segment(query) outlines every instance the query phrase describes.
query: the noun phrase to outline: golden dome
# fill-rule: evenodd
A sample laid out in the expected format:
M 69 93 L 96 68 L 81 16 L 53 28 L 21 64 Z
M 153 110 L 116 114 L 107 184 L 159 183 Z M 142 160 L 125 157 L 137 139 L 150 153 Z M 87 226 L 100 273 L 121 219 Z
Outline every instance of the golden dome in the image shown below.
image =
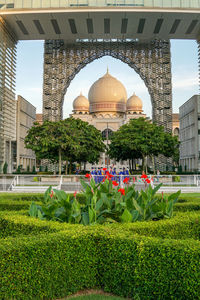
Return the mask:
M 127 95 L 126 90 L 122 83 L 118 80 L 109 74 L 108 70 L 107 69 L 107 73 L 102 77 L 97 80 L 90 88 L 88 96 L 90 104 L 90 111 L 91 113 L 96 112 L 125 112 L 126 110 Z
M 87 98 L 80 93 L 80 95 L 74 99 L 73 104 L 73 110 L 76 111 L 87 111 L 88 113 L 89 109 L 89 102 Z
M 127 101 L 127 111 L 142 112 L 143 110 L 143 105 L 142 101 L 139 97 L 135 95 L 135 92 Z

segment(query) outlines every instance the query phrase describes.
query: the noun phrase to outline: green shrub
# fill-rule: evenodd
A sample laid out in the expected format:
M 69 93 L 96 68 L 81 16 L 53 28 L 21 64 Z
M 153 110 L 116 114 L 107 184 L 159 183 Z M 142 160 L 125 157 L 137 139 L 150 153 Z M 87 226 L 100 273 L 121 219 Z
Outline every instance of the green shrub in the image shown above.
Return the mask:
M 15 201 L 11 200 L 4 200 L 2 201 L 1 199 L 0 204 L 0 211 L 6 210 L 8 211 L 13 210 L 11 211 L 16 211 L 21 210 L 28 209 L 30 205 L 30 201 L 24 201 L 26 200 L 21 201 L 20 199 L 19 201 L 13 200 Z M 37 202 L 37 204 L 40 204 L 40 202 Z
M 8 164 L 6 161 L 3 166 L 3 174 L 7 174 Z
M 36 205 L 34 202 L 30 205 L 29 214 L 32 217 L 40 218 L 42 220 L 55 220 L 68 223 L 88 225 L 120 222 L 125 223 L 148 220 L 155 220 L 166 218 L 171 218 L 173 213 L 173 206 L 177 201 L 181 191 L 167 196 L 162 195 L 160 199 L 156 194 L 162 184 L 160 184 L 153 189 L 150 184 L 146 190 L 136 191 L 134 185 L 128 185 L 129 178 L 125 178 L 123 181 L 126 185 L 125 189 L 119 187 L 117 182 L 106 179 L 105 182 L 95 183 L 93 177 L 88 184 L 80 178 L 81 184 L 84 190 L 83 194 L 86 199 L 86 204 L 82 206 L 80 204 L 76 199 L 76 195 L 71 199 L 64 191 L 54 189 L 50 186 L 46 191 L 44 195 L 43 205 Z M 108 174 L 107 177 L 112 175 Z
M 43 194 L 29 194 L 21 193 L 23 194 L 17 193 L 0 193 L 0 202 L 7 200 L 20 201 L 34 201 L 39 202 L 37 201 L 42 201 L 43 197 L 44 197 Z
M 0 291 L 2 299 L 52 299 L 63 297 L 82 289 L 101 288 L 105 291 L 126 297 L 133 297 L 136 293 L 142 299 L 198 299 L 200 286 L 200 271 L 199 266 L 200 242 L 191 239 L 178 241 L 171 239 L 162 240 L 158 238 L 139 236 L 123 229 L 129 225 L 89 226 L 71 225 L 71 230 L 28 237 L 21 237 L 17 239 L 8 238 L 0 243 L 0 276 L 1 280 Z M 44 221 L 34 220 L 43 223 Z

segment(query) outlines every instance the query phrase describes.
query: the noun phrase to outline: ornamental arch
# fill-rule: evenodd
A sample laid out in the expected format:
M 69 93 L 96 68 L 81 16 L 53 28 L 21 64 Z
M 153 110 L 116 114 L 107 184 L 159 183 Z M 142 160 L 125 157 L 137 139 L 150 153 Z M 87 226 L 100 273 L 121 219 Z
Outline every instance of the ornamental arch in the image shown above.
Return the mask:
M 45 40 L 44 63 L 43 101 L 43 113 L 44 119 L 55 121 L 62 119 L 62 113 L 64 97 L 68 87 L 77 73 L 89 63 L 104 56 L 109 55 L 127 64 L 134 69 L 144 82 L 150 94 L 152 106 L 152 114 L 153 120 L 159 124 L 164 126 L 166 130 L 171 132 L 172 122 L 172 95 L 170 42 L 165 40 L 158 40 L 142 43 L 136 41 L 112 40 L 96 41 L 98 40 L 81 41 L 74 44 L 67 44 L 62 40 Z

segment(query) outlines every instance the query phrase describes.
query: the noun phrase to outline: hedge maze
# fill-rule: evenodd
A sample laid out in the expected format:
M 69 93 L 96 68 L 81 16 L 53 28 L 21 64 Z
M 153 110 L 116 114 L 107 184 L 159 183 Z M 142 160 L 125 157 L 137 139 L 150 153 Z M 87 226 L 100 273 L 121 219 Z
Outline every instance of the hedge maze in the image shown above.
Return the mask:
M 175 207 L 174 218 L 158 221 L 140 222 L 124 224 L 97 225 L 93 226 L 73 225 L 50 221 L 42 221 L 28 216 L 28 208 L 32 200 L 40 203 L 42 195 L 21 195 L 1 194 L 0 199 L 0 292 L 1 299 L 54 299 L 63 297 L 84 289 L 99 288 L 117 295 L 137 299 L 200 299 L 200 269 L 199 265 L 200 255 L 200 197 L 196 195 L 182 195 Z M 79 196 L 80 201 L 84 200 Z

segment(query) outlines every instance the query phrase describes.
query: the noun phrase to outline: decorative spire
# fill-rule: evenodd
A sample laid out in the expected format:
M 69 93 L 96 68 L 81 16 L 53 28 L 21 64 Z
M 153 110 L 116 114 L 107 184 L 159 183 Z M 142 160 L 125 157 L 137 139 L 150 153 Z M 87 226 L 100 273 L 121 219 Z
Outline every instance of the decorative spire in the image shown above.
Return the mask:
M 105 74 L 109 74 L 109 69 L 107 65 L 107 73 Z

